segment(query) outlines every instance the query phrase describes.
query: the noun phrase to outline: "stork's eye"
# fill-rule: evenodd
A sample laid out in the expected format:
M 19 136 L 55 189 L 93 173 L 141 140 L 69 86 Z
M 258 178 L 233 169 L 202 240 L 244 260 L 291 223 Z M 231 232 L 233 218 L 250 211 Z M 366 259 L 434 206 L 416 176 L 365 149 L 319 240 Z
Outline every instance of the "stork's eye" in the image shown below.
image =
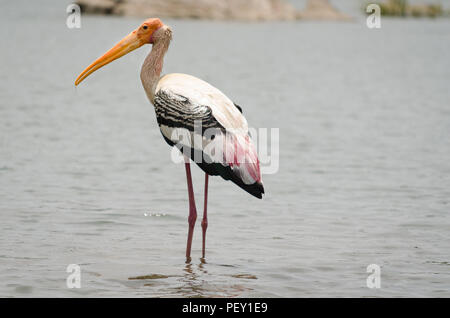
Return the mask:
M 148 27 L 149 26 L 145 25 L 143 27 L 144 30 L 148 29 Z

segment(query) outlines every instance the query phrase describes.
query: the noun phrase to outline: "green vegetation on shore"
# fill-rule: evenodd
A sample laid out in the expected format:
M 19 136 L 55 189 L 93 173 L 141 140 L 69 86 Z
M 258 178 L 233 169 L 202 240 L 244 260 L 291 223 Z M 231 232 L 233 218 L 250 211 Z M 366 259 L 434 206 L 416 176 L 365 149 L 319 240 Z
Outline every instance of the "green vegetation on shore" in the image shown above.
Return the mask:
M 397 16 L 406 17 L 410 16 L 415 17 L 432 17 L 432 18 L 444 15 L 445 13 L 441 5 L 439 4 L 426 4 L 410 5 L 407 0 L 387 0 L 387 1 L 375 3 L 380 6 L 381 10 L 381 14 L 385 16 Z

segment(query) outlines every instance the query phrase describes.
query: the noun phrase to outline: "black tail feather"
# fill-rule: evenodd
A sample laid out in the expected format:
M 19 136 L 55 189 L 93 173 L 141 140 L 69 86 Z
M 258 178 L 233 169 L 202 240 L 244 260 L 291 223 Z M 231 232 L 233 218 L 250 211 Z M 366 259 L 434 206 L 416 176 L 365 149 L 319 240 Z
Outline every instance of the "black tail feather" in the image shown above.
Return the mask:
M 262 194 L 264 194 L 264 188 L 262 182 L 256 182 L 252 184 L 246 184 L 237 176 L 233 173 L 232 169 L 228 166 L 224 166 L 219 163 L 203 163 L 197 163 L 197 165 L 206 173 L 210 175 L 219 175 L 226 180 L 230 180 L 244 190 L 250 194 L 257 198 L 262 199 Z

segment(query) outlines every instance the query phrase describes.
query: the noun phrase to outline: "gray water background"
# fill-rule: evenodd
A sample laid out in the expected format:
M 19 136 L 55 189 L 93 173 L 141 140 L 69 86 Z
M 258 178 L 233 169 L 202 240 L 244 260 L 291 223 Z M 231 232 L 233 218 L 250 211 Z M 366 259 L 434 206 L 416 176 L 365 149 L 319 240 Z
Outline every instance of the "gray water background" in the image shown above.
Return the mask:
M 450 61 L 449 57 L 450 19 L 383 19 L 382 30 L 369 30 L 362 15 L 351 23 L 284 22 L 268 23 L 237 23 L 167 20 L 174 30 L 174 39 L 165 61 L 164 73 L 181 72 L 195 75 L 217 86 L 242 107 L 251 127 L 280 128 L 279 173 L 263 176 L 267 196 L 257 201 L 230 183 L 217 178 L 210 179 L 209 221 L 206 264 L 201 263 L 201 229 L 198 221 L 193 244 L 193 263 L 184 264 L 188 210 L 184 166 L 170 162 L 170 151 L 157 128 L 153 107 L 148 103 L 139 78 L 140 65 L 151 47 L 141 48 L 90 76 L 76 89 L 73 85 L 74 78 L 91 62 L 139 24 L 142 19 L 82 16 L 82 29 L 70 30 L 65 26 L 65 3 L 57 1 L 35 2 L 2 2 L 0 69 L 2 80 L 0 87 L 0 296 L 111 297 L 223 296 L 314 297 L 450 296 L 450 217 Z M 371 263 L 381 265 L 381 289 L 366 288 L 366 267 Z M 66 267 L 72 263 L 81 265 L 81 289 L 66 288 Z M 199 214 L 202 208 L 203 175 L 197 167 L 193 169 Z M 148 275 L 147 279 L 129 279 Z

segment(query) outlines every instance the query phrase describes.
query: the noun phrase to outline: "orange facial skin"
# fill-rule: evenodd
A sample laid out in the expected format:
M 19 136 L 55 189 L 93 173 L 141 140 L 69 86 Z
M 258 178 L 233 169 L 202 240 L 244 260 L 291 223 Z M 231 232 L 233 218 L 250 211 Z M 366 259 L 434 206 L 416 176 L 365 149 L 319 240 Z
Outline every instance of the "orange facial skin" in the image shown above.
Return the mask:
M 152 18 L 143 22 L 140 26 L 125 37 L 103 55 L 96 60 L 83 71 L 77 78 L 75 82 L 76 86 L 84 80 L 88 76 L 100 68 L 106 65 L 128 53 L 140 47 L 145 44 L 153 44 L 153 33 L 164 25 L 159 18 Z

